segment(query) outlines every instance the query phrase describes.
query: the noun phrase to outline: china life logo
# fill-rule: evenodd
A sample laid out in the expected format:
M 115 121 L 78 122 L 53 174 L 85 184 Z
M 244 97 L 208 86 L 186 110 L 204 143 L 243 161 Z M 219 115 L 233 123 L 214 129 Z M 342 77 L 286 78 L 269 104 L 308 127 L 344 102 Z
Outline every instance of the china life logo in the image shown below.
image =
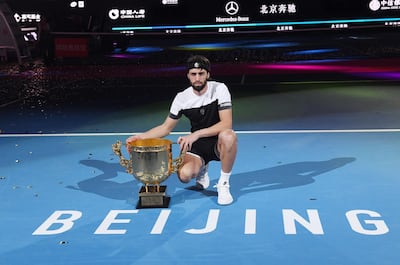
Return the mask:
M 385 10 L 395 10 L 400 9 L 400 0 L 372 0 L 369 2 L 369 6 L 370 10 L 374 11 Z
M 146 10 L 142 8 L 140 9 L 111 9 L 108 11 L 108 15 L 111 20 L 124 19 L 145 19 L 146 11 Z

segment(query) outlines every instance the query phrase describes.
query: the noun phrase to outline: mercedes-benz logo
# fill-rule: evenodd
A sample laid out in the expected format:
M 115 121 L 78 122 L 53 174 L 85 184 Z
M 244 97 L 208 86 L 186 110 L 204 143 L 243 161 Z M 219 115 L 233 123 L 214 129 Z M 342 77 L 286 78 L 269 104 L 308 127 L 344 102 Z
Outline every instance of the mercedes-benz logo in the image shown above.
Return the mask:
M 225 10 L 229 15 L 233 15 L 237 14 L 239 10 L 239 6 L 237 2 L 233 1 L 229 1 L 225 6 Z

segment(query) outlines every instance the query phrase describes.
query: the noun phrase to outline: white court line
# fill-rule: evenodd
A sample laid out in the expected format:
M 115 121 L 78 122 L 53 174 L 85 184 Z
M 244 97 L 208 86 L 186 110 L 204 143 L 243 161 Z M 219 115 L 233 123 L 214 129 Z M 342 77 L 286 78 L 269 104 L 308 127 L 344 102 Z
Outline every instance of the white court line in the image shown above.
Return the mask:
M 272 130 L 238 131 L 234 131 L 238 134 L 302 134 L 325 133 L 383 133 L 400 132 L 400 129 L 343 129 L 339 130 Z M 134 132 L 130 133 L 59 133 L 57 134 L 53 133 L 45 134 L 47 133 L 25 134 L 0 134 L 0 138 L 25 137 L 77 137 L 100 136 L 130 136 L 135 134 L 139 134 L 141 132 Z M 191 132 L 171 132 L 170 135 L 185 135 Z

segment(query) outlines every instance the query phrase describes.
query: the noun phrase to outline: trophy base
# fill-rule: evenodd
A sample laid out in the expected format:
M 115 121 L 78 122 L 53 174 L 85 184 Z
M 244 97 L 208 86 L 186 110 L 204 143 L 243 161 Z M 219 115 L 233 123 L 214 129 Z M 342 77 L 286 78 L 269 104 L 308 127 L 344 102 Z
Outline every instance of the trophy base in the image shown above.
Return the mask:
M 136 206 L 137 209 L 148 208 L 167 208 L 169 207 L 170 197 L 166 195 L 166 186 L 159 186 L 159 189 L 157 189 L 157 186 L 147 186 L 147 192 L 145 186 L 142 186 L 139 192 L 139 198 L 138 202 Z

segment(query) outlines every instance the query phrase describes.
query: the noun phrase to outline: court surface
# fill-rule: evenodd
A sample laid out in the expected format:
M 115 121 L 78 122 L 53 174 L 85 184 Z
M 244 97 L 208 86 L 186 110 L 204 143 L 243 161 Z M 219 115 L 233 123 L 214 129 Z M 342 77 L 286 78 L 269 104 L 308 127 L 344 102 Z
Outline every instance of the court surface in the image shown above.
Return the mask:
M 163 121 L 169 104 L 168 100 L 137 106 L 118 108 L 84 106 L 45 110 L 36 109 L 27 111 L 8 107 L 2 113 L 0 192 L 0 261 L 0 265 L 47 264 L 174 264 L 256 264 L 395 265 L 400 259 L 400 236 L 399 179 L 400 109 L 398 84 L 378 81 L 371 82 L 331 82 L 283 85 L 281 92 L 238 93 L 234 100 L 235 129 L 238 134 L 239 151 L 231 180 L 231 191 L 235 199 L 232 205 L 222 207 L 217 204 L 217 192 L 211 185 L 206 191 L 198 191 L 192 188 L 193 183 L 181 184 L 174 173 L 164 183 L 171 198 L 169 209 L 136 209 L 140 183 L 126 173 L 111 149 L 111 145 L 135 132 L 140 132 Z M 213 185 L 219 177 L 219 163 L 211 162 L 209 171 Z M 173 141 L 188 129 L 183 121 L 169 138 Z M 173 156 L 178 156 L 177 146 L 173 145 Z
M 181 184 L 174 173 L 164 183 L 171 200 L 169 207 L 160 209 L 136 209 L 141 184 L 121 166 L 111 147 L 118 139 L 123 141 L 131 134 L 144 131 L 164 121 L 172 97 L 185 83 L 182 64 L 139 64 L 142 59 L 158 62 L 171 52 L 141 56 L 137 63 L 97 64 L 34 65 L 22 70 L 15 68 L 0 71 L 0 145 L 2 157 L 0 161 L 0 265 L 37 265 L 105 264 L 109 265 L 154 264 L 176 265 L 201 264 L 346 265 L 396 265 L 400 259 L 399 168 L 400 121 L 398 41 L 393 35 L 384 39 L 339 34 L 338 39 L 305 38 L 294 41 L 264 40 L 240 40 L 240 49 L 231 51 L 232 42 L 217 43 L 213 40 L 198 46 L 204 52 L 204 44 L 215 61 L 225 56 L 256 55 L 257 61 L 236 61 L 226 64 L 213 63 L 213 77 L 227 83 L 231 90 L 233 99 L 234 128 L 237 133 L 239 149 L 231 180 L 234 203 L 228 206 L 218 206 L 216 189 L 212 187 L 219 178 L 219 163 L 211 162 L 209 170 L 212 182 L 208 190 L 200 191 L 193 188 L 194 183 Z M 188 130 L 188 124 L 183 119 L 168 138 L 174 141 Z M 136 60 L 133 54 L 113 54 L 120 59 L 129 55 L 131 60 Z M 178 157 L 178 147 L 173 144 L 173 156 Z M 194 52 L 197 46 L 187 45 L 188 52 Z M 170 48 L 181 51 L 184 45 Z M 226 45 L 226 52 L 219 49 Z

